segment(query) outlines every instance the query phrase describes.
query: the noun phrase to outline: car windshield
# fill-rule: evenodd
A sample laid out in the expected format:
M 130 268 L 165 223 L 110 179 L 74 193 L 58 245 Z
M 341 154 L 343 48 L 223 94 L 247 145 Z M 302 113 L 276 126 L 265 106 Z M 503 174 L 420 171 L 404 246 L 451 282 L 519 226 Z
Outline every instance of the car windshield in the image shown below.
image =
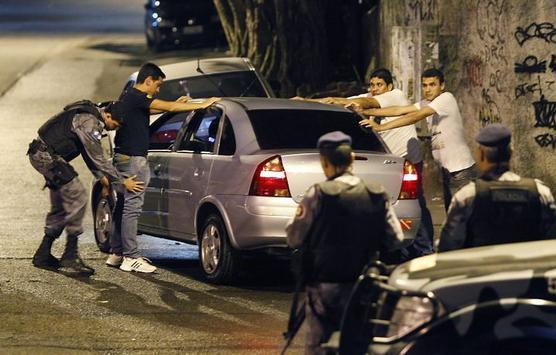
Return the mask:
M 164 100 L 173 101 L 182 96 L 190 96 L 194 98 L 219 97 L 267 97 L 267 95 L 254 71 L 239 71 L 219 74 L 215 74 L 170 80 L 164 81 L 156 98 Z
M 248 115 L 252 125 L 258 142 L 261 149 L 315 149 L 319 136 L 334 131 L 341 131 L 351 136 L 353 141 L 352 146 L 354 150 L 365 151 L 386 152 L 384 146 L 375 133 L 358 125 L 361 117 L 353 113 L 347 112 L 316 110 L 281 110 L 256 110 L 248 111 Z

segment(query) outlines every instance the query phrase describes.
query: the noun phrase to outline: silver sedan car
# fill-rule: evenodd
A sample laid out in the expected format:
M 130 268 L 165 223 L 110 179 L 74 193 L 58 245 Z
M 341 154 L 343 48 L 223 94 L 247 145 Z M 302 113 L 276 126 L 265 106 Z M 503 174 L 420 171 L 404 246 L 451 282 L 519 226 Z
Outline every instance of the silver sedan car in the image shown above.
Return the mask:
M 226 98 L 208 109 L 190 112 L 164 114 L 151 124 L 150 143 L 148 158 L 151 176 L 139 225 L 140 232 L 199 245 L 199 256 L 203 272 L 207 279 L 218 283 L 229 282 L 236 276 L 243 253 L 250 251 L 287 251 L 285 227 L 293 215 L 306 190 L 313 184 L 325 179 L 320 163 L 316 142 L 322 134 L 338 130 L 352 136 L 355 155 L 354 174 L 384 186 L 400 220 L 408 244 L 412 241 L 419 226 L 420 210 L 416 197 L 417 177 L 413 166 L 402 158 L 391 154 L 377 134 L 358 125 L 360 117 L 342 107 L 283 99 L 261 98 Z M 106 202 L 97 199 L 96 234 L 100 247 L 108 229 Z

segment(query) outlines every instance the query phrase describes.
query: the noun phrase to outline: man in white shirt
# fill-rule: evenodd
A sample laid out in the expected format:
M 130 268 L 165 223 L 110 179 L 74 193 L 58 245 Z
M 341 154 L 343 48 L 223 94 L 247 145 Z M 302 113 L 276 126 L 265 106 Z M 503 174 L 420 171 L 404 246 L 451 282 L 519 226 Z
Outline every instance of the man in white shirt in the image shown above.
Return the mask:
M 475 161 L 465 140 L 464 136 L 462 119 L 457 102 L 452 94 L 445 91 L 444 76 L 439 69 L 428 69 L 422 73 L 422 90 L 425 99 L 414 105 L 397 106 L 385 108 L 360 110 L 363 114 L 371 116 L 402 116 L 396 119 L 380 125 L 371 120 L 365 120 L 360 123 L 368 127 L 372 127 L 375 131 L 380 132 L 413 124 L 426 118 L 431 134 L 431 146 L 434 159 L 439 162 L 442 168 L 444 197 L 444 203 L 447 211 L 453 194 L 458 189 L 476 177 Z

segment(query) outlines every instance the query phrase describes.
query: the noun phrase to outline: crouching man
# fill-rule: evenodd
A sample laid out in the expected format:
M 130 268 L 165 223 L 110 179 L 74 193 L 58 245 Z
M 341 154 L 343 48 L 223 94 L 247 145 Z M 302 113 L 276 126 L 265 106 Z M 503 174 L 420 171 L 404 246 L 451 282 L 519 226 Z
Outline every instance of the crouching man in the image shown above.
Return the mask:
M 31 164 L 45 179 L 50 192 L 51 210 L 46 216 L 45 233 L 43 239 L 32 260 L 34 267 L 56 269 L 61 266 L 73 272 L 85 274 L 93 274 L 94 270 L 83 262 L 78 253 L 78 236 L 83 233 L 82 223 L 87 203 L 87 193 L 76 172 L 69 163 L 80 154 L 91 172 L 107 186 L 111 182 L 115 188 L 120 190 L 124 188 L 135 193 L 143 190 L 143 182 L 136 181 L 134 177 L 124 178 L 103 155 L 101 140 L 103 129 L 114 130 L 122 125 L 121 105 L 118 101 L 108 105 L 105 109 L 99 108 L 89 101 L 84 100 L 69 105 L 41 126 L 38 131 L 38 137 L 30 143 L 27 153 Z M 51 254 L 52 244 L 66 229 L 67 239 L 66 246 L 60 261 Z

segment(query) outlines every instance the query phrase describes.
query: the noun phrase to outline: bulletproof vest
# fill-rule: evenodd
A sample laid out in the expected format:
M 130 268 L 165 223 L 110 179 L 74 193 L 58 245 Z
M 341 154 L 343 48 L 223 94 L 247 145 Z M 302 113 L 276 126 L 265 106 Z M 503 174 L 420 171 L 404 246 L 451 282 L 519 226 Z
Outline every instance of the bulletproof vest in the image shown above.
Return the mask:
M 473 211 L 467 225 L 468 232 L 465 247 L 472 247 L 525 241 L 543 239 L 540 229 L 541 207 L 539 195 L 534 179 L 523 178 L 519 181 L 488 181 L 481 179 L 476 179 L 476 194 L 473 205 Z
M 72 125 L 74 116 L 81 113 L 88 113 L 94 115 L 97 119 L 102 120 L 102 115 L 94 104 L 87 100 L 81 100 L 64 107 L 64 110 L 51 118 L 39 128 L 38 133 L 40 137 L 54 153 L 59 155 L 69 162 L 79 155 L 83 148 L 81 141 L 78 137 L 72 130 Z
M 321 209 L 313 224 L 308 236 L 308 244 L 304 252 L 303 272 L 308 282 L 352 282 L 356 280 L 371 257 L 378 252 L 385 234 L 385 223 L 386 196 L 381 188 L 366 185 L 362 182 L 354 186 L 335 180 L 329 180 L 316 186 L 322 192 Z

